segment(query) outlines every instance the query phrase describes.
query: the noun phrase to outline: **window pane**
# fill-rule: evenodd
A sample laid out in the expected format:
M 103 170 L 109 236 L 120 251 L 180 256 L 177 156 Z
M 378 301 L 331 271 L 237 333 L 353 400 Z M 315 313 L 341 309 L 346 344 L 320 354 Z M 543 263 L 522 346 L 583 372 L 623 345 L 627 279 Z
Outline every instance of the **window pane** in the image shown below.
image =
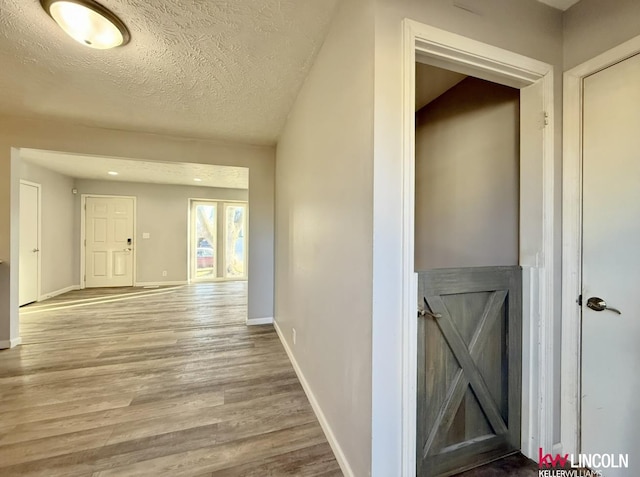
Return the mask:
M 195 237 L 196 241 L 195 246 L 196 255 L 195 259 L 196 267 L 196 278 L 216 278 L 216 235 L 217 213 L 215 205 L 208 205 L 198 204 L 195 209 L 196 216 L 195 217 Z
M 225 248 L 225 277 L 235 277 L 240 278 L 245 277 L 245 252 L 246 248 L 245 233 L 245 215 L 246 207 L 243 205 L 234 205 L 226 204 L 225 209 L 225 227 L 226 233 L 225 237 L 226 241 Z

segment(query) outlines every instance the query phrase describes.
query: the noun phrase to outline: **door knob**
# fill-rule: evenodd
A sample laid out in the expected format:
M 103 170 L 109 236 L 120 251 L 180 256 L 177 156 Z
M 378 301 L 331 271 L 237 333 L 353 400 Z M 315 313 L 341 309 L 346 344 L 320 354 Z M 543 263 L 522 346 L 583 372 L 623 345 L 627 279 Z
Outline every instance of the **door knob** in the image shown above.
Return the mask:
M 39 252 L 39 249 L 37 248 L 35 248 L 31 251 L 34 253 L 35 253 Z
M 598 297 L 590 297 L 587 302 L 587 307 L 593 310 L 598 312 L 602 311 L 607 310 L 614 312 L 620 315 L 622 314 L 618 309 L 611 307 L 607 306 L 605 301 Z

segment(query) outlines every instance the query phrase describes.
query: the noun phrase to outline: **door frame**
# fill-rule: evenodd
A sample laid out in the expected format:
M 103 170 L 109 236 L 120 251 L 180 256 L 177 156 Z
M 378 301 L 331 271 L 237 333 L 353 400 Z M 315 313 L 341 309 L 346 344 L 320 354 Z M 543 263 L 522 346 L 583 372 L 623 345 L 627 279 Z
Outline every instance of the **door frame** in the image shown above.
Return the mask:
M 85 241 L 86 233 L 85 229 L 86 219 L 86 199 L 89 197 L 104 198 L 110 198 L 133 199 L 133 243 L 132 282 L 132 286 L 137 286 L 137 234 L 136 230 L 137 224 L 137 197 L 133 196 L 93 194 L 88 193 L 86 194 L 81 194 L 81 209 L 80 214 L 81 218 L 80 231 L 80 289 L 86 289 L 86 272 L 85 255 L 86 251 Z
M 562 452 L 576 454 L 581 451 L 581 339 L 581 307 L 576 303 L 582 288 L 582 157 L 583 130 L 582 132 L 583 84 L 584 78 L 640 53 L 640 35 L 581 64 L 564 73 L 563 164 L 563 252 L 562 275 L 563 290 L 562 297 L 562 365 L 561 432 L 563 448 Z
M 416 469 L 417 343 L 417 275 L 414 269 L 415 245 L 414 241 L 415 219 L 415 61 L 427 57 L 429 64 L 468 74 L 517 88 L 538 84 L 542 87 L 542 104 L 538 105 L 540 120 L 528 126 L 538 134 L 542 130 L 541 157 L 520 159 L 530 160 L 532 167 L 541 169 L 541 175 L 530 180 L 539 193 L 532 197 L 521 193 L 520 210 L 540 210 L 539 217 L 528 219 L 521 217 L 521 225 L 526 219 L 529 229 L 534 228 L 540 239 L 537 249 L 519 264 L 523 267 L 523 296 L 522 447 L 522 452 L 532 459 L 537 456 L 539 447 L 549 448 L 553 447 L 554 347 L 554 273 L 556 269 L 554 239 L 555 176 L 554 85 L 553 66 L 509 51 L 405 18 L 403 25 L 403 136 L 402 171 L 403 179 L 402 216 L 402 328 L 402 473 L 406 476 L 415 476 Z M 523 104 L 522 108 L 532 108 L 531 104 Z
M 38 207 L 37 214 L 37 222 L 38 230 L 37 237 L 38 249 L 40 250 L 37 255 L 37 300 L 38 302 L 42 300 L 41 286 L 42 278 L 42 253 L 41 249 L 42 243 L 42 188 L 41 184 L 26 180 L 20 178 L 20 185 L 27 185 L 36 188 L 38 193 L 37 206 Z

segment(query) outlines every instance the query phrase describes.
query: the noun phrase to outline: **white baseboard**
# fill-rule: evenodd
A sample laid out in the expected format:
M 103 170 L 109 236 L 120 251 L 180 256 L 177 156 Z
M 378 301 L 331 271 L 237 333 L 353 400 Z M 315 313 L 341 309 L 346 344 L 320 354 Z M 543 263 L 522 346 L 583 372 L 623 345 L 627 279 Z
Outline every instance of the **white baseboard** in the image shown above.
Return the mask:
M 323 430 L 328 442 L 345 477 L 355 477 L 355 476 L 330 426 L 311 389 L 280 329 L 276 321 L 274 320 L 274 326 L 282 344 L 290 360 L 298 378 L 302 386 L 316 416 Z
M 249 326 L 260 325 L 272 324 L 275 322 L 274 321 L 273 317 L 264 317 L 262 318 L 247 318 L 246 324 Z
M 21 344 L 22 341 L 20 337 L 19 337 L 8 340 L 4 340 L 0 341 L 0 349 L 9 349 L 17 346 Z
M 49 293 L 43 294 L 43 295 L 39 297 L 38 302 L 42 301 L 67 293 L 71 291 L 78 290 L 80 289 L 80 285 L 72 285 Z
M 150 282 L 137 282 L 133 285 L 137 287 L 154 286 L 170 286 L 185 285 L 188 283 L 185 279 L 181 281 L 172 281 Z

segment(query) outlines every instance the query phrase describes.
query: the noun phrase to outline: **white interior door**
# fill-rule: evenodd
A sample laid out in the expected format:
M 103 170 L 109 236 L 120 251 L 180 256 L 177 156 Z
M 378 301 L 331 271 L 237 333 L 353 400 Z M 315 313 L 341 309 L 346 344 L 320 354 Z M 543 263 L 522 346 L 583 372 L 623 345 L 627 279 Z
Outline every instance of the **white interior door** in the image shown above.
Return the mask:
M 87 197 L 85 209 L 85 287 L 114 287 L 133 286 L 133 279 L 134 199 L 123 197 Z
M 19 306 L 37 301 L 39 297 L 39 259 L 40 255 L 39 232 L 39 196 L 40 190 L 37 185 L 21 182 L 20 187 L 20 226 L 19 231 L 20 235 L 19 262 Z
M 629 454 L 629 469 L 601 469 L 606 477 L 640 475 L 640 375 L 637 371 L 640 357 L 640 56 L 635 56 L 584 79 L 583 221 L 582 391 L 581 416 L 582 453 L 613 454 Z M 605 307 L 604 301 L 610 309 L 599 310 Z

